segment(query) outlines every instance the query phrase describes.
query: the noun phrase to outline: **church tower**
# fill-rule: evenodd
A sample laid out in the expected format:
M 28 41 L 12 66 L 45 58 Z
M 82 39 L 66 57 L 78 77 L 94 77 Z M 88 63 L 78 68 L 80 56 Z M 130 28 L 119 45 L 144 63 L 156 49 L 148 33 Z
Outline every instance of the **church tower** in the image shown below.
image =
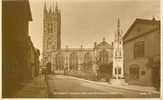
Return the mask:
M 44 65 L 48 63 L 49 62 L 51 62 L 52 57 L 52 53 L 60 49 L 61 47 L 61 14 L 59 8 L 58 10 L 58 6 L 57 1 L 55 7 L 54 6 L 54 5 L 49 7 L 51 8 L 47 9 L 46 1 L 44 4 L 43 13 L 43 63 Z
M 117 28 L 117 33 L 116 31 L 114 41 L 113 48 L 114 46 L 113 55 L 113 75 L 114 79 L 122 79 L 124 76 L 123 61 L 123 48 L 122 33 L 120 27 L 120 20 L 118 17 Z

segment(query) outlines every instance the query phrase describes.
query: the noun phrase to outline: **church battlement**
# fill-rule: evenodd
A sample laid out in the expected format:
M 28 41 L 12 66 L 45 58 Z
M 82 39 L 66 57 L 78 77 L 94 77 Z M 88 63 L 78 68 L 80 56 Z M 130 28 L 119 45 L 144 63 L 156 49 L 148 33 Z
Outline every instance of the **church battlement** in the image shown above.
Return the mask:
M 58 15 L 56 14 L 60 13 L 60 9 L 58 8 L 58 4 L 57 1 L 55 7 L 53 3 L 53 6 L 50 6 L 49 10 L 47 7 L 46 1 L 44 4 L 44 13 L 51 15 Z

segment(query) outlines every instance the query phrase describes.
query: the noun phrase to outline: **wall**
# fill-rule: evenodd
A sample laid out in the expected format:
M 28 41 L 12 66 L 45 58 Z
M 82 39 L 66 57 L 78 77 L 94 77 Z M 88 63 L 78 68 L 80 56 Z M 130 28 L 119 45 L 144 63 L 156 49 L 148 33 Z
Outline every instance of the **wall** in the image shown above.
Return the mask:
M 12 93 L 19 89 L 20 87 L 21 82 L 27 79 L 25 73 L 27 69 L 27 47 L 28 29 L 28 22 L 33 20 L 32 19 L 30 13 L 30 9 L 28 0 L 27 0 L 23 2 L 11 1 L 9 2 L 5 0 L 3 0 L 2 5 L 2 46 L 3 50 L 2 60 L 3 58 L 2 65 L 2 70 L 3 74 L 2 77 L 3 81 L 2 85 L 3 89 L 2 90 L 3 92 L 2 96 L 5 97 L 10 97 Z
M 148 85 L 152 85 L 152 75 L 151 70 L 148 65 L 147 67 L 148 59 L 150 57 L 151 57 L 155 58 L 159 56 L 160 54 L 160 34 L 159 30 L 152 32 L 146 35 L 140 37 L 132 41 L 126 42 L 124 45 L 124 59 L 125 73 L 127 73 L 127 77 L 126 78 L 129 83 L 136 84 Z M 145 56 L 140 58 L 134 58 L 134 44 L 139 41 L 144 41 L 144 48 Z M 129 67 L 133 64 L 137 64 L 140 68 L 139 74 L 140 76 L 139 80 L 135 81 L 131 81 L 129 78 Z M 142 70 L 143 71 L 145 71 L 145 75 L 141 75 Z

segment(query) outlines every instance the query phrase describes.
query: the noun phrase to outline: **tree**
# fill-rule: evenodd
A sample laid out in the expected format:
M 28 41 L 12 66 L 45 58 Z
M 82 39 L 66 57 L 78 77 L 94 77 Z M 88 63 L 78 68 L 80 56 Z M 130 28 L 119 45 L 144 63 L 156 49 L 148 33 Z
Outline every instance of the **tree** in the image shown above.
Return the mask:
M 110 64 L 104 64 L 100 65 L 98 72 L 98 79 L 105 78 L 106 81 L 110 81 L 108 80 L 112 77 L 112 73 L 113 63 L 108 63 Z

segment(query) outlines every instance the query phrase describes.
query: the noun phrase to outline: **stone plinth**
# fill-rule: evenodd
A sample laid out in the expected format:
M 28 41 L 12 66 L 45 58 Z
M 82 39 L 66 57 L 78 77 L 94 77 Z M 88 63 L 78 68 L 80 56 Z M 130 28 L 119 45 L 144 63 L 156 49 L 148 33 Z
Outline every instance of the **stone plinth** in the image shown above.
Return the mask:
M 127 85 L 129 84 L 125 82 L 125 79 L 111 79 L 110 82 L 110 84 L 115 85 Z

